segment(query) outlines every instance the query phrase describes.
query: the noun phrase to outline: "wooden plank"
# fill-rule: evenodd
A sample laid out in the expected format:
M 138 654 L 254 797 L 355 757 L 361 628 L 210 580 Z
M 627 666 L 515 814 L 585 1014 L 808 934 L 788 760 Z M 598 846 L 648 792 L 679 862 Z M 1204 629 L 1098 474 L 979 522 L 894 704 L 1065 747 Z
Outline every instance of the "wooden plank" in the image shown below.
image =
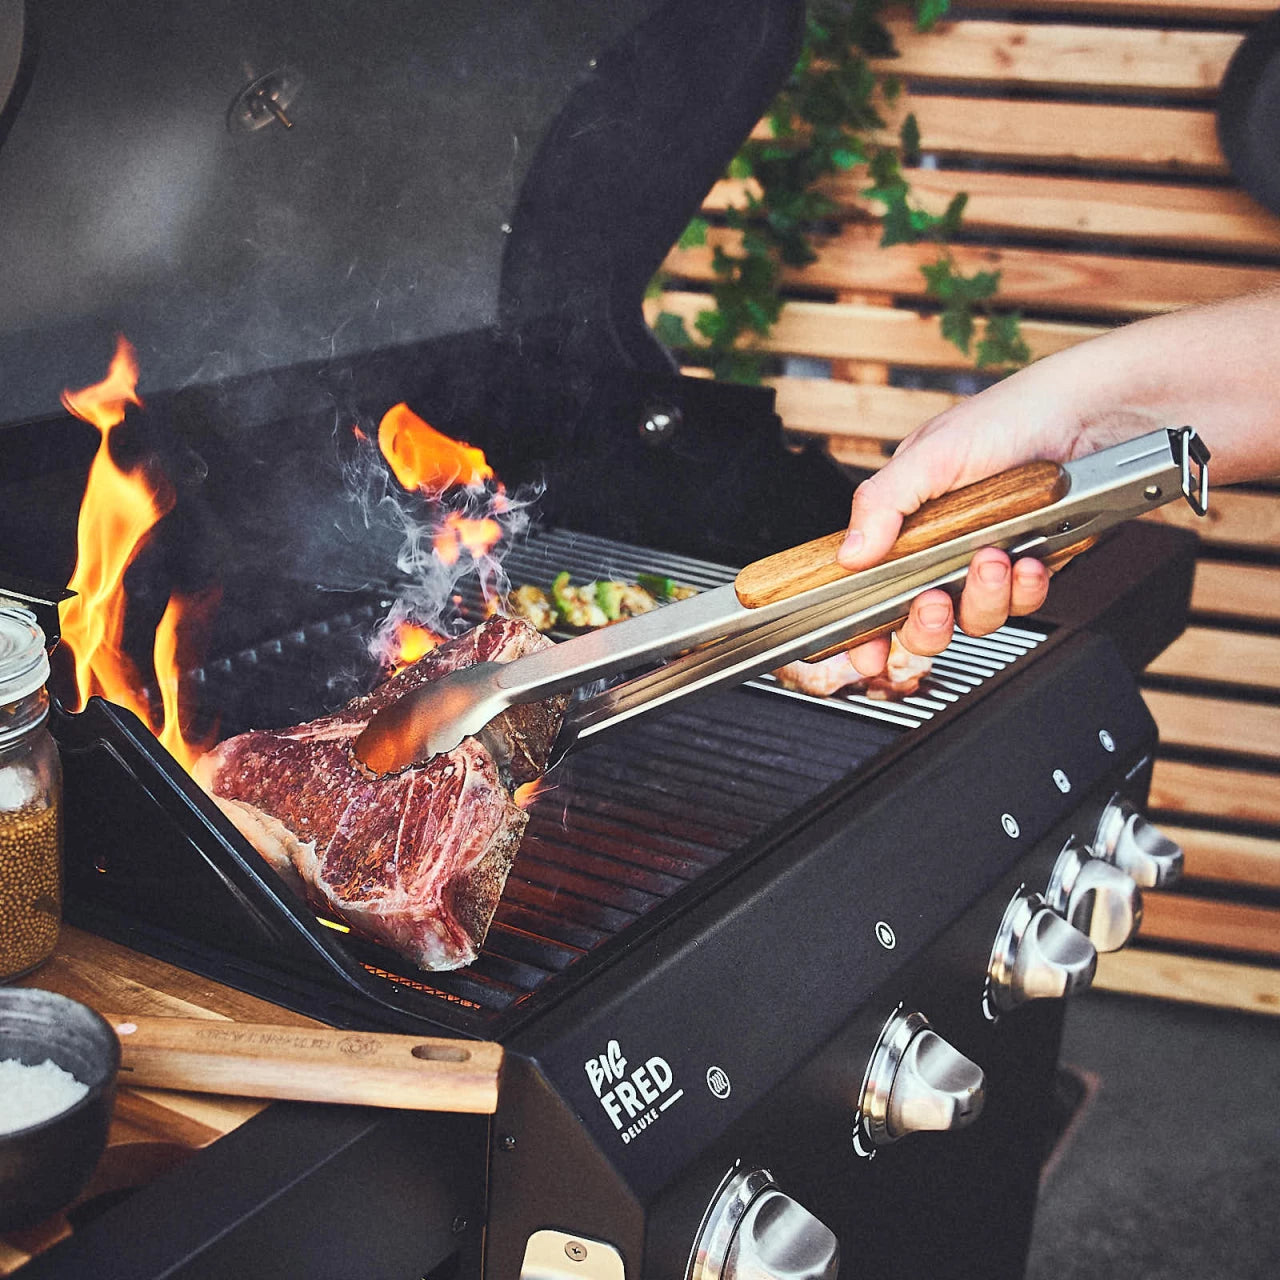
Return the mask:
M 1184 874 L 1188 877 L 1269 889 L 1280 889 L 1280 839 L 1162 824 L 1162 830 L 1182 847 L 1185 857 Z
M 1212 819 L 1218 819 L 1280 827 L 1280 776 L 1256 771 L 1160 759 L 1154 766 L 1149 805 L 1153 811 Z
M 1209 97 L 1216 91 L 1227 65 L 1243 37 L 1235 32 L 1176 30 L 1076 24 L 1032 23 L 967 19 L 944 20 L 927 32 L 917 32 L 912 19 L 900 15 L 886 20 L 899 56 L 872 61 L 877 71 L 902 77 L 914 92 L 920 82 L 964 83 L 1007 87 L 1104 90 Z
M 1046 311 L 1084 316 L 1136 316 L 1177 309 L 1191 303 L 1226 299 L 1280 283 L 1280 267 L 1226 264 L 1080 252 L 955 245 L 950 250 L 961 272 L 1000 271 L 1000 302 L 1006 306 L 1027 306 Z M 938 260 L 938 246 L 923 244 L 880 247 L 878 229 L 850 223 L 819 248 L 817 260 L 805 267 L 784 270 L 783 283 L 798 289 L 838 291 L 854 287 L 917 301 L 928 296 L 921 268 Z M 741 242 L 739 232 L 716 227 L 709 232 L 706 246 L 671 251 L 663 269 L 679 278 L 712 281 L 712 256 L 716 246 L 733 253 Z
M 1135 181 L 1021 173 L 912 169 L 907 172 L 915 197 L 929 210 L 939 215 L 958 193 L 968 194 L 963 226 L 971 232 L 1010 233 L 1029 239 L 1087 238 L 1095 242 L 1125 242 L 1164 249 L 1280 254 L 1280 220 L 1238 189 L 1188 182 L 1179 185 Z M 824 182 L 821 189 L 851 216 L 860 217 L 879 213 L 879 206 L 861 194 L 870 184 L 864 169 L 858 168 Z M 725 179 L 715 185 L 704 202 L 704 210 L 711 214 L 733 207 L 744 207 L 751 182 Z
M 1280 969 L 1203 957 L 1171 955 L 1148 949 L 1127 949 L 1101 956 L 1092 987 L 1096 990 L 1150 997 L 1272 1015 L 1280 1014 Z
M 790 299 L 768 338 L 751 340 L 754 349 L 821 358 L 848 358 L 922 368 L 972 370 L 972 359 L 942 337 L 937 318 L 908 309 Z M 1106 332 L 1106 326 L 1030 321 L 1023 322 L 1023 334 L 1036 359 Z M 690 328 L 699 311 L 711 305 L 709 295 L 674 288 L 661 295 L 661 308 L 682 317 Z
M 1242 632 L 1199 626 L 1191 626 L 1148 666 L 1147 672 L 1155 675 L 1213 681 L 1238 686 L 1275 688 L 1280 681 L 1280 636 Z
M 1191 602 L 1192 611 L 1238 616 L 1271 622 L 1280 622 L 1280 567 L 1240 564 L 1200 559 L 1196 566 Z
M 856 385 L 818 378 L 781 377 L 767 380 L 777 394 L 777 410 L 787 430 L 893 444 L 918 426 L 957 401 L 960 397 L 943 392 L 912 390 L 889 386 Z
M 1211 496 L 1208 515 L 1199 518 L 1184 502 L 1171 503 L 1150 513 L 1144 518 L 1192 530 L 1206 542 L 1215 546 L 1230 547 L 1234 546 L 1273 551 L 1280 547 L 1280 498 L 1273 494 L 1244 491 L 1229 488 L 1216 490 Z
M 1017 9 L 1022 12 L 1088 16 L 1094 14 L 1121 15 L 1129 20 L 1160 18 L 1188 21 L 1211 21 L 1227 23 L 1248 23 L 1260 21 L 1275 12 L 1274 0 L 1018 0 Z
M 1146 690 L 1142 695 L 1156 721 L 1162 743 L 1201 749 L 1242 752 L 1280 761 L 1280 706 L 1257 703 L 1232 701 L 1178 692 Z
M 1139 936 L 1144 943 L 1163 942 L 1280 957 L 1280 909 L 1195 897 L 1181 893 L 1165 894 L 1149 892 L 1143 896 L 1144 910 Z
M 1102 166 L 1120 169 L 1158 170 L 1178 174 L 1228 174 L 1217 140 L 1215 115 L 1212 110 L 958 96 L 946 94 L 917 93 L 904 96 L 881 112 L 887 123 L 882 140 L 893 143 L 908 112 L 916 114 L 927 153 L 1021 160 L 1056 166 Z M 761 121 L 752 136 L 771 137 L 768 125 Z

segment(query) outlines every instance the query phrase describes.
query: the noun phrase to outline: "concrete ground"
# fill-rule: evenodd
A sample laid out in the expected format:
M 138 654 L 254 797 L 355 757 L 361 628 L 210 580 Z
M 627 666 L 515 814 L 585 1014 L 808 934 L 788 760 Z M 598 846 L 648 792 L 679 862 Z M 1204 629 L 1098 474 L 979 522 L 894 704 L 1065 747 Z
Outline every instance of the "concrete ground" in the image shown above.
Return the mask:
M 1027 1275 L 1033 1280 L 1280 1280 L 1280 1019 L 1103 994 L 1091 994 L 1074 1002 L 1068 1013 L 1062 1060 L 1089 1084 L 1088 1095 L 1045 1173 Z

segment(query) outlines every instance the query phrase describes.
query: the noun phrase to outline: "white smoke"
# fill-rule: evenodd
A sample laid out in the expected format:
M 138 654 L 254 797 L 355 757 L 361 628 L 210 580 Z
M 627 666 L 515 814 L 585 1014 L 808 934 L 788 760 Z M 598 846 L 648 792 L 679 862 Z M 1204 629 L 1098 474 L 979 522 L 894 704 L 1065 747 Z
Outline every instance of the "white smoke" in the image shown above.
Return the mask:
M 369 652 L 383 667 L 393 667 L 399 652 L 399 633 L 404 624 L 422 627 L 441 637 L 455 636 L 489 613 L 499 612 L 511 585 L 500 561 L 508 549 L 529 527 L 543 486 L 527 484 L 511 495 L 497 480 L 452 486 L 438 493 L 406 492 L 394 478 L 371 433 L 359 432 L 359 449 L 346 467 L 347 488 L 366 528 L 393 526 L 399 533 L 400 543 L 395 562 L 400 580 L 397 596 L 369 639 Z M 500 536 L 487 550 L 472 549 L 457 535 L 458 521 L 492 522 Z

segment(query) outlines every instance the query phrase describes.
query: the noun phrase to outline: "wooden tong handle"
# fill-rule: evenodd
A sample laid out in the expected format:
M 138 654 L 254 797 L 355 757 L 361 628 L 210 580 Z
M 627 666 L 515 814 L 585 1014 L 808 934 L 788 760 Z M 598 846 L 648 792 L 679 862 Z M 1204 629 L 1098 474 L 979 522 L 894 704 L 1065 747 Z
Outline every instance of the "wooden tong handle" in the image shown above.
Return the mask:
M 1069 476 L 1059 464 L 1047 460 L 1027 463 L 927 502 L 905 519 L 898 537 L 885 559 L 893 560 L 1047 506 L 1064 497 L 1069 487 Z M 760 607 L 836 581 L 851 574 L 836 563 L 836 554 L 845 536 L 844 530 L 748 564 L 738 575 L 734 585 L 740 602 L 747 608 Z
M 122 1046 L 121 1084 L 247 1096 L 339 1103 L 418 1110 L 494 1114 L 504 1050 L 498 1043 L 227 1021 L 106 1014 Z

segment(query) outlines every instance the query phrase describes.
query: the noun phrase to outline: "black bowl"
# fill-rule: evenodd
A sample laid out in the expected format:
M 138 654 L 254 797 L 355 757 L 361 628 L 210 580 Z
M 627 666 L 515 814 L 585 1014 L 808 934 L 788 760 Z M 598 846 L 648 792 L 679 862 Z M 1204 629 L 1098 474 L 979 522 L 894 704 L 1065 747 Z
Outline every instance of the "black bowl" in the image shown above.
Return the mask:
M 32 1066 L 49 1059 L 88 1086 L 88 1093 L 71 1107 L 44 1121 L 0 1136 L 0 1233 L 34 1225 L 70 1203 L 86 1184 L 105 1148 L 120 1059 L 119 1043 L 111 1026 L 97 1012 L 69 998 L 42 989 L 0 988 L 0 1061 L 15 1059 Z

